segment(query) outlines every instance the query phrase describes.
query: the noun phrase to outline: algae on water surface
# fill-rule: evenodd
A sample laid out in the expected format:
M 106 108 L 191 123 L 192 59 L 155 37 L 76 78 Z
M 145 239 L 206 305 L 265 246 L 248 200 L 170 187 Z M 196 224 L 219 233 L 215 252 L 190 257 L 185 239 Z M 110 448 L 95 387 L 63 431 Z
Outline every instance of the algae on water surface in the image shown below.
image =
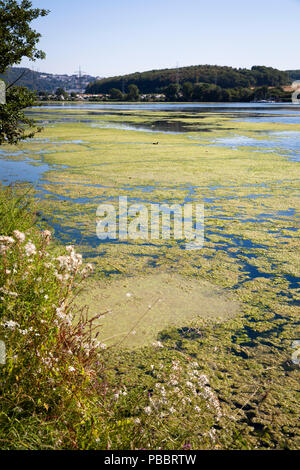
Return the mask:
M 266 431 L 261 446 L 299 447 L 299 367 L 291 362 L 292 342 L 300 339 L 299 308 L 299 167 L 291 149 L 285 154 L 273 144 L 273 132 L 300 132 L 299 124 L 238 121 L 222 114 L 206 114 L 190 117 L 185 113 L 176 117 L 165 111 L 128 111 L 125 116 L 115 110 L 114 115 L 94 114 L 77 110 L 47 110 L 47 118 L 40 109 L 30 111 L 39 119 L 49 121 L 40 138 L 20 144 L 18 150 L 3 146 L 1 158 L 22 162 L 28 157 L 46 168 L 43 173 L 34 173 L 35 190 L 43 216 L 53 227 L 58 238 L 65 243 L 76 245 L 95 266 L 95 275 L 85 286 L 79 302 L 89 304 L 92 314 L 111 309 L 103 321 L 102 338 L 131 350 L 129 362 L 134 368 L 141 364 L 146 371 L 158 353 L 151 349 L 138 349 L 159 338 L 170 356 L 176 351 L 197 359 L 213 378 L 215 390 L 221 398 L 237 408 L 250 429 L 246 444 L 251 447 L 254 437 Z M 102 201 L 118 205 L 118 196 L 127 196 L 129 202 L 203 203 L 205 208 L 205 243 L 201 250 L 187 251 L 182 240 L 157 240 L 99 241 L 96 236 L 96 208 Z M 169 122 L 177 119 L 185 126 L 186 133 L 154 132 L 156 120 Z M 221 146 L 225 139 L 234 135 L 257 139 L 257 145 L 236 145 L 234 149 Z M 269 395 L 261 405 L 255 392 L 258 386 Z M 132 129 L 117 129 L 119 123 L 132 124 Z

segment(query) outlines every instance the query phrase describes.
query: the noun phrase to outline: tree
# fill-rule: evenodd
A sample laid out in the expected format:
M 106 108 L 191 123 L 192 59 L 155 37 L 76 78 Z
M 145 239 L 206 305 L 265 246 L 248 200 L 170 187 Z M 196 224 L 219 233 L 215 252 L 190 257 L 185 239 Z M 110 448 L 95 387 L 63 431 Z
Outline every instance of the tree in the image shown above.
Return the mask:
M 22 140 L 33 137 L 35 133 L 41 131 L 40 127 L 36 128 L 33 120 L 27 118 L 22 110 L 23 109 L 33 105 L 35 101 L 36 97 L 34 93 L 23 87 L 13 87 L 8 90 L 6 98 L 6 105 L 0 105 L 0 145 L 4 143 L 15 144 Z
M 176 84 L 173 83 L 166 87 L 166 88 L 164 92 L 168 101 L 176 101 L 179 97 L 180 86 L 177 84 Z
M 193 90 L 193 84 L 190 82 L 185 82 L 184 84 L 183 82 L 182 88 L 183 100 L 186 101 L 190 101 L 192 100 Z
M 68 93 L 63 89 L 65 88 L 60 87 L 56 89 L 55 96 L 56 94 L 57 98 L 62 99 L 63 96 L 63 99 L 68 99 L 69 97 Z
M 205 91 L 207 89 L 208 85 L 209 84 L 197 83 L 194 85 L 193 94 L 193 100 L 196 101 L 204 101 Z
M 124 95 L 123 94 L 120 90 L 115 88 L 111 88 L 109 92 L 110 98 L 113 100 L 122 101 L 124 99 Z
M 269 88 L 265 85 L 261 87 L 260 87 L 255 90 L 255 98 L 259 100 L 266 99 L 267 99 L 268 89 Z
M 50 12 L 44 9 L 32 8 L 32 2 L 28 0 L 22 0 L 20 4 L 15 0 L 0 0 L 0 74 L 4 73 L 7 67 L 21 62 L 22 58 L 26 57 L 32 60 L 41 59 L 45 58 L 45 53 L 35 47 L 40 40 L 41 35 L 34 30 L 30 28 L 30 23 L 34 20 L 41 16 L 45 16 Z
M 46 101 L 49 99 L 49 92 L 47 91 L 39 91 L 37 95 L 39 99 L 39 100 Z
M 48 11 L 44 9 L 32 8 L 32 2 L 28 0 L 23 0 L 19 2 L 15 0 L 0 0 L 0 73 L 3 74 L 9 66 L 18 65 L 25 56 L 31 60 L 42 59 L 45 57 L 45 53 L 36 47 L 41 35 L 30 27 L 30 23 L 39 17 L 43 17 L 47 15 Z M 22 110 L 34 104 L 35 95 L 27 89 L 8 85 L 7 88 L 7 103 L 0 106 L 0 144 L 5 143 L 15 143 L 26 138 L 32 137 L 38 129 L 34 129 L 34 122 L 26 117 Z
M 128 86 L 127 100 L 130 101 L 138 101 L 139 99 L 139 90 L 137 86 L 133 84 L 132 84 Z

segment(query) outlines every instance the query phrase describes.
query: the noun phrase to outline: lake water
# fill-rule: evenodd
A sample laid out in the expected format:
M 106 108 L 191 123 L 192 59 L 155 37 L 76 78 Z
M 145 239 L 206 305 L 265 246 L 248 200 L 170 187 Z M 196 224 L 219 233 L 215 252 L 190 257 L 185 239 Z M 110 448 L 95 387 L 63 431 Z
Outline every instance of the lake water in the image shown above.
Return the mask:
M 221 113 L 232 114 L 233 117 L 254 120 L 260 119 L 264 122 L 278 122 L 295 124 L 300 123 L 300 105 L 289 103 L 197 103 L 149 103 L 145 104 L 137 103 L 112 104 L 98 103 L 57 103 L 55 104 L 48 104 L 34 107 L 34 109 L 46 110 L 48 109 L 72 109 L 87 110 L 118 111 L 141 110 L 150 111 L 183 112 L 192 114 L 207 113 Z
M 45 120 L 40 122 L 47 125 L 47 114 L 51 119 L 52 124 L 55 117 L 55 122 L 78 122 L 91 123 L 91 127 L 106 128 L 114 128 L 122 130 L 148 132 L 155 133 L 162 132 L 170 134 L 185 132 L 205 132 L 209 133 L 210 129 L 197 124 L 196 126 L 188 125 L 178 120 L 180 113 L 184 113 L 184 117 L 198 117 L 202 113 L 216 113 L 237 120 L 247 122 L 290 124 L 300 124 L 300 105 L 289 103 L 160 103 L 149 103 L 145 104 L 137 103 L 111 104 L 99 103 L 58 103 L 33 107 L 45 115 Z M 247 147 L 257 151 L 275 152 L 287 156 L 290 160 L 300 162 L 300 131 L 284 131 L 282 132 L 271 132 L 261 133 L 259 140 L 254 137 L 235 135 L 229 132 L 227 137 L 208 142 L 212 145 L 228 147 L 234 150 L 240 147 Z M 133 110 L 165 112 L 170 113 L 170 121 L 158 120 L 148 125 L 112 121 L 94 122 L 89 116 L 94 110 L 97 115 L 114 113 L 114 111 L 135 111 Z M 76 117 L 66 111 L 75 109 L 83 112 L 84 118 L 80 114 Z M 64 109 L 67 113 L 52 114 L 55 109 L 60 110 Z M 177 113 L 176 120 L 172 121 L 172 116 Z M 209 139 L 204 139 L 203 143 L 207 144 Z
M 209 129 L 190 126 L 178 121 L 179 114 L 176 120 L 172 122 L 172 113 L 183 113 L 187 117 L 196 117 L 203 113 L 215 113 L 219 115 L 223 113 L 228 117 L 251 122 L 263 122 L 287 124 L 300 124 L 300 106 L 292 103 L 197 103 L 149 103 L 145 104 L 137 103 L 112 104 L 98 103 L 58 103 L 32 107 L 49 117 L 51 122 L 80 122 L 91 123 L 92 127 L 107 128 L 115 128 L 119 129 L 154 133 L 161 132 L 171 134 L 175 134 L 183 132 L 201 132 L 201 137 L 190 137 L 195 140 L 195 145 L 207 144 L 235 149 L 246 147 L 254 151 L 275 152 L 286 156 L 296 162 L 300 162 L 300 131 L 265 132 L 259 134 L 260 138 L 232 134 L 229 130 L 227 137 L 210 140 L 205 135 L 205 130 L 209 135 Z M 38 151 L 42 159 L 31 161 L 29 153 L 17 151 L 13 153 L 0 149 L 0 179 L 5 185 L 17 181 L 35 183 L 51 168 L 43 162 L 42 154 L 49 151 Z M 170 113 L 170 121 L 157 120 L 151 126 L 122 122 L 94 122 L 88 118 L 93 111 L 107 115 L 112 114 L 116 111 L 133 111 L 136 110 L 164 112 Z M 68 115 L 67 110 L 81 110 L 86 118 L 82 121 L 80 116 Z M 10 156 L 16 157 L 24 156 L 23 160 L 9 160 Z M 56 110 L 66 110 L 66 113 L 52 113 Z M 81 140 L 69 142 L 74 144 L 81 143 Z
M 56 122 L 80 122 L 101 128 L 114 128 L 130 131 L 173 134 L 187 133 L 188 139 L 178 145 L 199 147 L 208 145 L 229 148 L 234 152 L 244 148 L 254 152 L 272 153 L 283 155 L 294 162 L 296 172 L 300 158 L 300 132 L 293 127 L 289 130 L 266 130 L 247 132 L 247 135 L 239 134 L 230 127 L 218 137 L 205 123 L 201 124 L 200 114 L 211 113 L 217 116 L 224 115 L 231 119 L 274 123 L 275 119 L 282 124 L 300 124 L 300 106 L 285 104 L 258 104 L 254 103 L 210 104 L 205 103 L 173 104 L 164 103 L 136 104 L 113 104 L 91 103 L 69 104 L 59 103 L 36 107 L 40 119 L 49 120 L 50 125 Z M 88 141 L 80 139 L 81 135 L 60 141 L 58 137 L 49 138 L 37 137 L 33 140 L 38 146 L 33 149 L 9 151 L 0 147 L 0 180 L 5 186 L 16 181 L 34 183 L 38 198 L 49 198 L 57 202 L 72 205 L 89 205 L 93 212 L 95 204 L 102 202 L 101 189 L 110 189 L 103 186 L 99 187 L 99 196 L 82 196 L 79 189 L 86 186 L 93 188 L 98 186 L 84 181 L 77 181 L 78 195 L 68 194 L 69 188 L 61 194 L 55 181 L 49 181 L 44 177 L 48 171 L 66 168 L 61 165 L 55 165 L 45 161 L 47 154 L 65 151 L 65 147 L 60 151 L 60 147 L 68 143 L 79 148 L 83 144 L 85 153 L 90 150 Z M 240 248 L 243 248 L 243 261 L 240 261 L 242 268 L 249 273 L 249 278 L 272 275 L 259 271 L 251 261 L 252 254 L 245 251 L 256 248 L 253 244 L 243 245 L 241 239 L 228 233 L 228 241 L 215 242 L 211 249 L 225 251 L 234 259 L 240 256 Z M 99 241 L 94 234 L 87 234 L 79 222 L 71 227 L 67 221 L 63 224 L 58 221 L 48 220 L 55 230 L 57 237 L 69 243 L 85 241 L 92 249 L 98 245 Z M 207 236 L 218 236 L 218 231 L 209 226 L 210 220 L 227 221 L 228 217 L 223 215 L 222 201 L 228 199 L 236 199 L 236 195 L 229 192 L 234 188 L 228 188 L 229 193 L 218 197 L 214 192 L 219 186 L 203 188 L 204 203 L 213 204 L 206 232 Z M 264 211 L 254 217 L 241 215 L 235 219 L 242 223 L 271 224 L 277 220 L 284 226 L 294 217 L 293 206 L 287 212 L 278 211 L 273 213 Z M 148 116 L 142 111 L 151 111 L 152 117 L 157 110 L 157 119 L 138 123 L 126 120 L 126 115 L 130 115 L 129 111 L 140 110 L 138 116 Z M 253 184 L 253 191 L 243 197 L 250 199 L 271 198 L 272 194 L 266 194 Z M 190 186 L 185 202 L 192 202 L 196 187 Z M 143 142 L 143 137 L 140 142 L 118 142 L 120 144 L 152 145 L 152 141 Z M 154 192 L 154 187 L 146 186 L 142 188 L 142 194 Z M 100 121 L 102 115 L 113 115 L 115 120 Z M 120 190 L 126 189 L 130 193 L 139 189 L 133 184 L 133 188 L 120 186 Z M 285 278 L 292 288 L 296 281 L 286 275 Z M 168 194 L 170 188 L 159 188 Z M 183 119 L 195 117 L 195 126 L 191 119 Z M 93 114 L 97 115 L 98 119 L 93 121 Z M 291 238 L 292 230 L 285 236 Z M 143 202 L 141 198 L 131 202 Z M 79 113 L 71 113 L 76 109 Z M 73 185 L 67 181 L 67 186 Z M 232 250 L 238 250 L 237 254 Z
M 125 103 L 119 104 L 107 103 L 93 103 L 89 102 L 77 103 L 67 103 L 60 102 L 53 104 L 45 104 L 33 107 L 33 109 L 43 109 L 47 108 L 56 109 L 97 109 L 106 110 L 110 109 L 119 110 L 147 110 L 170 111 L 182 111 L 205 112 L 260 112 L 282 114 L 293 112 L 298 113 L 300 112 L 300 105 L 289 103 L 149 103 L 145 104 L 139 103 Z

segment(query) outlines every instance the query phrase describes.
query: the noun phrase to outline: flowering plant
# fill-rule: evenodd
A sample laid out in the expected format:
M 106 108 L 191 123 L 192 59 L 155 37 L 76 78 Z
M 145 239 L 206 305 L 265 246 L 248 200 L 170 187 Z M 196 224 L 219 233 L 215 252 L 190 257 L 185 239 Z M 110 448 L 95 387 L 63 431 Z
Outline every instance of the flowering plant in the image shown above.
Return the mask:
M 51 233 L 48 229 L 42 232 L 33 231 L 26 233 L 15 229 L 11 235 L 0 235 L 0 336 L 6 346 L 6 365 L 0 369 L 0 374 L 2 398 L 8 408 L 20 412 L 26 409 L 36 410 L 42 407 L 51 413 L 63 402 L 83 409 L 82 389 L 87 398 L 88 390 L 103 386 L 101 350 L 106 347 L 97 340 L 98 334 L 95 330 L 94 321 L 101 317 L 101 313 L 89 319 L 87 309 L 76 310 L 74 306 L 74 293 L 82 280 L 89 276 L 93 269 L 91 264 L 84 265 L 81 254 L 77 254 L 73 246 L 67 246 L 63 254 L 55 255 L 49 247 L 51 240 Z

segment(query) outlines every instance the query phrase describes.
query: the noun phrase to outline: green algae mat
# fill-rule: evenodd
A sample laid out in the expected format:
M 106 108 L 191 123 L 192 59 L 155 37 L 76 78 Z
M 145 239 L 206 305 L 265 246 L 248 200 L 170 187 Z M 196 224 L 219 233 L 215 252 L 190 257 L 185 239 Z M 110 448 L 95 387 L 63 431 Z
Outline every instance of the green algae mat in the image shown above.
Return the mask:
M 54 227 L 56 236 L 65 243 L 74 244 L 95 266 L 93 290 L 98 288 L 95 279 L 101 279 L 101 285 L 114 282 L 134 276 L 138 283 L 141 276 L 167 273 L 172 276 L 180 275 L 194 281 L 206 281 L 227 291 L 227 295 L 241 302 L 256 298 L 261 293 L 263 308 L 271 309 L 279 315 L 295 317 L 299 300 L 299 164 L 287 155 L 283 155 L 274 133 L 300 132 L 300 124 L 244 122 L 222 113 L 193 113 L 138 110 L 116 111 L 96 110 L 64 109 L 38 108 L 29 112 L 46 127 L 36 138 L 13 148 L 5 147 L 1 155 L 19 162 L 29 160 L 25 175 L 43 165 L 46 169 L 35 182 L 35 194 L 40 200 L 40 208 L 44 218 Z M 200 250 L 184 250 L 184 240 L 156 240 L 100 241 L 96 235 L 96 211 L 99 204 L 106 203 L 117 204 L 119 196 L 126 196 L 129 203 L 142 203 L 147 207 L 154 203 L 196 203 L 205 205 L 205 244 Z M 237 139 L 235 147 L 215 146 L 216 142 L 229 137 Z M 241 138 L 255 140 L 254 147 L 238 146 Z M 269 146 L 260 148 L 261 142 L 269 142 Z M 186 131 L 176 132 L 174 128 Z
M 74 244 L 94 266 L 94 276 L 86 282 L 77 301 L 81 305 L 89 305 L 91 315 L 107 311 L 99 326 L 100 338 L 110 346 L 127 351 L 127 365 L 148 371 L 150 363 L 162 360 L 174 351 L 196 358 L 208 375 L 213 375 L 215 391 L 250 425 L 244 445 L 249 447 L 266 426 L 269 434 L 261 439 L 260 446 L 299 448 L 299 366 L 295 360 L 295 341 L 300 339 L 299 305 L 300 297 L 299 280 L 300 258 L 299 254 L 300 180 L 299 162 L 294 148 L 283 149 L 279 135 L 300 136 L 300 125 L 281 122 L 247 122 L 225 113 L 207 113 L 195 114 L 148 110 L 100 111 L 92 110 L 37 108 L 29 112 L 44 125 L 44 130 L 35 139 L 13 147 L 2 147 L 0 156 L 23 170 L 22 181 L 32 181 L 42 217 L 53 227 L 56 237 L 65 244 Z M 153 203 L 182 204 L 191 203 L 204 205 L 204 245 L 200 250 L 184 250 L 185 240 L 174 239 L 100 240 L 96 237 L 97 207 L 103 203 L 117 205 L 119 196 L 126 196 L 130 204 L 139 203 L 147 207 Z M 121 375 L 126 373 L 119 355 L 109 348 L 111 358 L 117 354 L 115 365 Z M 260 402 L 257 398 L 257 389 L 269 397 Z M 228 138 L 235 140 L 234 146 L 225 145 Z M 158 353 L 153 344 L 163 346 Z
M 212 321 L 219 321 L 235 316 L 239 311 L 239 304 L 229 299 L 227 294 L 206 281 L 190 279 L 174 274 L 161 273 L 152 275 L 130 277 L 104 285 L 100 282 L 91 282 L 80 299 L 84 306 L 88 303 L 92 312 L 108 311 L 106 317 L 100 321 L 101 325 L 100 331 L 102 340 L 107 344 L 129 347 L 138 347 L 155 342 L 159 332 L 171 326 L 179 327 L 190 321 L 196 321 L 200 318 Z

